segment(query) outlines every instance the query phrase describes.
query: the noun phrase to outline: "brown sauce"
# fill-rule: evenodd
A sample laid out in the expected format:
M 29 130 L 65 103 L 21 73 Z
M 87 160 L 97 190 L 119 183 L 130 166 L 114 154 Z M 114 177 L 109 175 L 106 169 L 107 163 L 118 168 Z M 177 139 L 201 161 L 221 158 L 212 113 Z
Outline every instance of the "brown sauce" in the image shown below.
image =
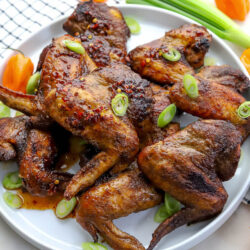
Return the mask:
M 27 209 L 44 210 L 51 209 L 55 212 L 57 204 L 63 199 L 63 194 L 57 194 L 53 196 L 39 197 L 41 196 L 34 196 L 29 193 L 28 192 L 18 188 L 17 193 L 23 200 L 23 204 L 22 207 L 23 209 Z M 75 209 L 73 212 L 63 219 L 70 218 L 75 218 Z
M 62 155 L 59 160 L 57 164 L 56 168 L 61 170 L 62 171 L 66 171 L 70 169 L 79 159 L 79 154 L 67 153 L 66 153 Z

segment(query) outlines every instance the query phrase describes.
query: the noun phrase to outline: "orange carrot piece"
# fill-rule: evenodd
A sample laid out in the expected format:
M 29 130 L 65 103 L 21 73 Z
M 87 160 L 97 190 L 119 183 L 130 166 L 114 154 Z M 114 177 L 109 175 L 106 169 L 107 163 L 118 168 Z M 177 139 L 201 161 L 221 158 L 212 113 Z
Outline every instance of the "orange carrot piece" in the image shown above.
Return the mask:
M 249 74 L 250 74 L 250 48 L 248 49 L 246 49 L 242 54 L 240 58 L 241 62 L 243 63 Z

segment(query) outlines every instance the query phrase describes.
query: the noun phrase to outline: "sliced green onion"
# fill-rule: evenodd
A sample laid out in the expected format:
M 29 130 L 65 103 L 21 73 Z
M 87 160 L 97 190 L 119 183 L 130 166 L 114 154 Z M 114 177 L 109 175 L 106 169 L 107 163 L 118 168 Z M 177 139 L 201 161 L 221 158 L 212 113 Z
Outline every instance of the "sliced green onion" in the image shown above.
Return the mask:
M 216 59 L 212 57 L 205 57 L 204 62 L 204 66 L 212 66 L 216 65 Z
M 82 249 L 85 250 L 107 250 L 109 249 L 105 246 L 99 243 L 89 242 L 85 242 L 83 243 L 82 244 Z
M 18 111 L 17 112 L 16 110 L 15 117 L 24 115 L 22 112 Z
M 78 53 L 79 54 L 84 54 L 85 52 L 85 50 L 83 46 L 78 42 L 77 42 L 70 40 L 63 40 L 63 42 L 67 48 L 74 52 Z
M 70 200 L 68 200 L 64 199 L 60 201 L 57 205 L 56 210 L 56 215 L 57 217 L 62 219 L 63 218 L 64 218 L 70 214 L 74 209 L 76 205 L 77 201 L 75 197 L 74 197 Z
M 125 20 L 127 25 L 128 25 L 129 28 L 131 33 L 134 34 L 138 34 L 140 32 L 141 28 L 139 24 L 134 18 L 128 17 L 124 17 Z
M 184 88 L 187 94 L 190 98 L 197 98 L 199 96 L 197 80 L 191 75 L 189 74 L 185 74 L 183 80 L 183 82 Z
M 164 127 L 172 121 L 176 113 L 176 106 L 175 104 L 171 104 L 165 108 L 161 113 L 158 118 L 158 119 L 157 123 L 158 127 L 162 128 Z
M 19 176 L 19 172 L 18 171 L 14 171 L 16 172 L 13 172 L 6 174 L 2 182 L 2 183 L 4 187 L 4 188 L 12 190 L 12 189 L 16 189 L 21 187 L 22 185 L 22 180 Z
M 250 115 L 250 101 L 245 101 L 247 102 L 242 103 L 237 110 L 237 112 L 238 116 L 244 119 L 244 118 L 248 118 Z
M 3 198 L 6 203 L 9 207 L 17 209 L 22 207 L 23 203 L 23 201 L 19 195 L 18 197 L 18 195 L 7 191 L 3 194 Z
M 168 51 L 168 52 L 162 54 L 163 58 L 169 61 L 174 61 L 172 62 L 179 61 L 181 57 L 181 53 L 177 50 L 173 48 L 170 48 Z
M 9 107 L 5 105 L 0 101 L 0 118 L 7 117 L 11 116 L 10 115 L 10 108 Z
M 166 220 L 169 216 L 169 215 L 165 207 L 165 205 L 162 205 L 157 211 L 155 214 L 154 219 L 155 222 L 160 223 Z
M 167 212 L 170 216 L 177 212 L 181 209 L 181 204 L 171 196 L 169 194 L 165 193 L 165 207 Z
M 118 116 L 124 116 L 128 107 L 129 102 L 128 97 L 125 93 L 121 93 L 119 94 L 118 94 L 112 99 L 111 104 L 113 112 Z
M 35 73 L 30 77 L 26 87 L 26 93 L 29 94 L 35 94 L 39 85 L 40 78 L 41 76 L 40 72 L 37 72 Z
M 240 28 L 236 23 L 218 9 L 207 2 L 202 0 L 140 0 L 126 0 L 126 3 L 133 4 L 141 4 L 152 5 L 158 7 L 175 12 L 188 17 L 198 22 L 206 27 L 222 38 L 228 40 L 246 48 L 250 48 L 250 36 L 242 30 Z

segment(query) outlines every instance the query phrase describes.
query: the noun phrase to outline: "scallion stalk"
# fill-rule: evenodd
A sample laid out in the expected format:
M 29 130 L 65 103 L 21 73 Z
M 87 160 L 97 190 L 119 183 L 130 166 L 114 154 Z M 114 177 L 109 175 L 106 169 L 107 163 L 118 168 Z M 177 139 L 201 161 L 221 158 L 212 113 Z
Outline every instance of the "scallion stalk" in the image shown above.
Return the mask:
M 240 28 L 237 24 L 218 9 L 202 0 L 126 0 L 127 3 L 132 4 L 143 4 L 150 5 L 158 7 L 175 12 L 190 18 L 198 22 L 212 31 L 220 37 L 224 39 L 228 40 L 243 47 L 250 48 L 250 36 L 240 29 Z

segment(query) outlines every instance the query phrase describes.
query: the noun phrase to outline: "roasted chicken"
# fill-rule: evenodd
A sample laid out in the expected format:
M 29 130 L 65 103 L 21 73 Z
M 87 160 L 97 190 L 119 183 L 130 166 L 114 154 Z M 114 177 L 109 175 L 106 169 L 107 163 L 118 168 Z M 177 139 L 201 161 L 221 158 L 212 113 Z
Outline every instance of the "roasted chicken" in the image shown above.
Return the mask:
M 193 24 L 187 24 L 175 29 L 166 32 L 164 37 L 156 40 L 144 45 L 138 46 L 129 53 L 130 63 L 132 69 L 143 77 L 165 86 L 171 85 L 181 80 L 184 74 L 188 73 L 193 74 L 194 70 L 202 66 L 204 62 L 204 57 L 210 46 L 212 40 L 211 36 L 204 27 Z M 163 58 L 162 54 L 173 48 L 177 50 L 182 54 L 180 60 L 173 62 Z
M 63 27 L 65 31 L 74 36 L 79 36 L 85 48 L 98 67 L 105 66 L 118 62 L 125 63 L 125 58 L 127 54 L 126 49 L 126 42 L 130 34 L 129 30 L 120 11 L 115 7 L 110 7 L 103 3 L 96 3 L 92 1 L 86 1 L 88 2 L 79 3 L 73 13 L 64 24 Z
M 106 182 L 92 188 L 83 194 L 80 199 L 80 204 L 77 209 L 76 218 L 83 228 L 89 232 L 96 242 L 98 239 L 98 232 L 112 248 L 122 250 L 132 250 L 145 249 L 141 243 L 134 237 L 120 230 L 113 224 L 112 220 L 126 216 L 132 213 L 141 211 L 155 206 L 162 202 L 162 194 L 155 190 L 155 188 L 146 180 L 141 172 L 138 168 L 137 168 L 123 172 Z
M 155 231 L 150 245 L 148 249 L 152 249 L 160 240 L 164 235 L 185 224 L 210 218 L 221 212 L 227 199 L 227 194 L 221 182 L 230 179 L 234 174 L 237 167 L 240 156 L 240 151 L 241 135 L 231 123 L 225 121 L 213 120 L 203 120 L 194 122 L 182 130 L 164 140 L 143 149 L 138 158 L 138 163 L 140 168 L 143 172 L 155 186 L 168 193 L 183 204 L 186 207 L 164 221 Z
M 58 153 L 58 147 L 50 132 L 46 132 L 36 129 L 31 128 L 32 123 L 30 118 L 26 116 L 19 116 L 21 117 L 9 118 L 4 118 L 0 119 L 0 136 L 1 140 L 0 145 L 0 160 L 6 160 L 17 159 L 19 167 L 19 174 L 23 181 L 23 187 L 30 193 L 34 195 L 40 196 L 53 195 L 57 192 L 62 192 L 64 191 L 72 176 L 71 174 L 58 171 L 55 170 L 55 164 Z
M 250 130 L 250 119 L 244 119 L 240 117 L 237 113 L 237 109 L 242 103 L 246 101 L 245 98 L 238 93 L 233 89 L 218 83 L 217 81 L 210 80 L 206 80 L 197 76 L 195 76 L 197 83 L 199 94 L 197 98 L 190 98 L 187 94 L 184 88 L 183 81 L 177 82 L 170 90 L 170 97 L 171 101 L 175 103 L 181 110 L 204 119 L 216 119 L 229 121 L 233 123 L 241 132 L 244 138 L 247 136 Z
M 208 66 L 201 68 L 200 72 L 196 75 L 206 80 L 210 80 L 219 84 L 221 84 L 230 88 L 240 93 L 242 93 L 247 90 L 250 86 L 250 82 L 249 79 L 241 70 L 235 69 L 228 65 L 223 65 L 219 66 Z

